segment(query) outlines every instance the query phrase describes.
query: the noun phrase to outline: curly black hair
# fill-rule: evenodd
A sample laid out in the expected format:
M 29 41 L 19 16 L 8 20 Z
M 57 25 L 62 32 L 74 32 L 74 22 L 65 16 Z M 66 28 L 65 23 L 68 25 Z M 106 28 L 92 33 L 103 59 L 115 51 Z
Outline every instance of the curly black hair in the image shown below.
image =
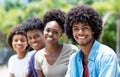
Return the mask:
M 14 50 L 12 46 L 12 44 L 13 36 L 16 35 L 21 34 L 19 35 L 24 35 L 26 38 L 27 40 L 27 36 L 25 32 L 22 28 L 20 24 L 19 25 L 13 26 L 10 31 L 8 35 L 7 36 L 6 41 L 9 47 Z M 27 46 L 26 50 L 28 48 Z
M 43 17 L 43 22 L 45 26 L 48 22 L 52 21 L 56 21 L 60 26 L 63 32 L 64 32 L 64 28 L 65 20 L 65 12 L 59 9 L 52 9 L 48 11 L 47 11 Z
M 33 17 L 28 19 L 23 23 L 22 24 L 22 29 L 26 32 L 30 30 L 33 30 L 37 29 L 41 32 L 43 32 L 44 28 L 44 26 L 42 20 L 37 17 Z
M 76 42 L 72 34 L 73 34 L 72 31 L 72 27 L 74 23 L 80 23 L 78 22 L 83 23 L 88 23 L 94 33 L 93 38 L 94 36 L 94 39 L 98 40 L 102 30 L 102 19 L 96 10 L 91 7 L 87 5 L 79 5 L 75 7 L 74 7 L 67 13 L 66 18 L 65 27 L 66 33 L 69 39 L 70 39 L 74 42 L 76 43 Z

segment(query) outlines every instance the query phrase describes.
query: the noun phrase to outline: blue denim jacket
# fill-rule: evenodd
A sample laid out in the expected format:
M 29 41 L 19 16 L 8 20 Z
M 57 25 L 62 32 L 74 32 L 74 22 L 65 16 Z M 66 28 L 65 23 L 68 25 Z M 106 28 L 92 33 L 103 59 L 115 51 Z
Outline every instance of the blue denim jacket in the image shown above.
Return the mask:
M 107 46 L 102 44 L 95 40 L 95 41 L 91 49 L 90 53 L 88 57 L 88 61 L 89 77 L 120 77 L 120 67 L 118 61 L 118 60 L 115 53 L 112 49 Z M 82 61 L 83 55 L 81 51 L 83 50 L 80 50 L 78 51 L 71 56 L 68 67 L 68 70 L 65 77 L 83 77 L 83 66 Z

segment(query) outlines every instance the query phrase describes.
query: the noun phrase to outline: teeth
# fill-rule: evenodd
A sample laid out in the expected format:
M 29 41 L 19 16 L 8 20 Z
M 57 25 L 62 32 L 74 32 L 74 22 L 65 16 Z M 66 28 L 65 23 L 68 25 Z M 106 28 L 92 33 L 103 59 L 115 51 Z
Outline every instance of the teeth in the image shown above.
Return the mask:
M 77 38 L 81 39 L 86 38 L 84 36 L 80 36 Z
M 22 48 L 22 46 L 17 46 L 17 48 Z
M 47 38 L 47 40 L 53 40 L 53 38 Z
M 35 46 L 38 45 L 36 44 L 38 43 L 35 43 L 31 45 Z

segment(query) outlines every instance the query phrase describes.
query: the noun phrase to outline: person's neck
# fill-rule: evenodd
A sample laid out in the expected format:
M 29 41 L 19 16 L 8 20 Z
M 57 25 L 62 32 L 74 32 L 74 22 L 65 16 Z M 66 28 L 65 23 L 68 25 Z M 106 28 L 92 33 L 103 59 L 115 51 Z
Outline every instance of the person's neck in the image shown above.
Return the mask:
M 18 59 L 22 59 L 26 56 L 27 52 L 28 51 L 24 51 L 24 53 L 19 53 L 18 55 Z
M 55 53 L 61 49 L 62 45 L 63 44 L 57 43 L 59 44 L 55 44 L 50 46 L 46 46 L 45 49 L 46 51 L 51 53 Z
M 94 42 L 94 41 L 93 39 L 90 43 L 84 46 L 82 46 L 80 47 L 82 51 L 84 60 L 88 60 L 88 57 L 92 47 Z

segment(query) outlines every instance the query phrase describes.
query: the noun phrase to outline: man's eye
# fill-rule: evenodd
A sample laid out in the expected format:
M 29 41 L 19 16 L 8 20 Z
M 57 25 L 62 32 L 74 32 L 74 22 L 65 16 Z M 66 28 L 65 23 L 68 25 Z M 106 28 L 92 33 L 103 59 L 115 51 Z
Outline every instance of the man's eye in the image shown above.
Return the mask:
M 86 26 L 87 27 L 83 27 L 82 30 L 85 31 L 89 30 L 90 29 Z
M 30 40 L 33 38 L 29 37 L 27 38 Z
M 80 29 L 76 28 L 73 28 L 73 31 L 78 31 Z

